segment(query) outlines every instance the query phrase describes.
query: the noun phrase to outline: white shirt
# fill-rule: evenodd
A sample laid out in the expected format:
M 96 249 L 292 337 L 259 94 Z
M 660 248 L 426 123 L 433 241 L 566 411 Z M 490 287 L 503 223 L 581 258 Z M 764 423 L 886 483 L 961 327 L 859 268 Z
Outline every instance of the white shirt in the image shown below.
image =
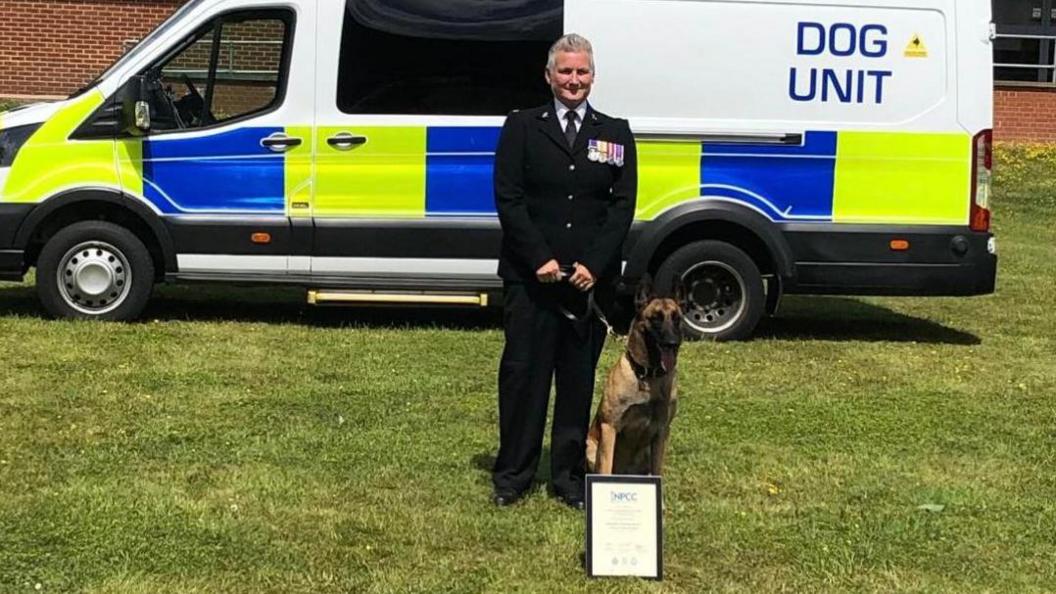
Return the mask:
M 562 131 L 564 131 L 567 125 L 566 114 L 570 111 L 568 107 L 559 100 L 555 99 L 555 112 L 558 118 Z M 583 100 L 575 109 L 577 116 L 576 121 L 576 128 L 577 132 L 580 130 L 586 115 L 587 109 L 587 102 Z

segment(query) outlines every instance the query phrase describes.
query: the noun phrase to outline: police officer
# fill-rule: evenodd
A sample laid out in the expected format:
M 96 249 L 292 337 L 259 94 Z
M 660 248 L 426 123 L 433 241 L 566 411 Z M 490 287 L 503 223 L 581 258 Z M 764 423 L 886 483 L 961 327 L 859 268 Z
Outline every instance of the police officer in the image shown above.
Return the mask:
M 502 507 L 519 500 L 530 487 L 540 459 L 552 377 L 557 382 L 551 438 L 551 490 L 565 505 L 583 509 L 585 440 L 593 394 L 595 371 L 606 331 L 587 306 L 589 293 L 603 310 L 610 306 L 620 271 L 622 244 L 633 219 L 637 188 L 635 144 L 627 122 L 595 111 L 587 102 L 595 74 L 592 47 L 584 37 L 569 33 L 550 48 L 545 75 L 555 99 L 537 108 L 511 112 L 502 130 L 495 162 L 496 205 L 504 234 L 498 272 L 504 281 L 504 325 L 506 341 L 499 370 L 500 445 L 493 472 L 493 503 Z

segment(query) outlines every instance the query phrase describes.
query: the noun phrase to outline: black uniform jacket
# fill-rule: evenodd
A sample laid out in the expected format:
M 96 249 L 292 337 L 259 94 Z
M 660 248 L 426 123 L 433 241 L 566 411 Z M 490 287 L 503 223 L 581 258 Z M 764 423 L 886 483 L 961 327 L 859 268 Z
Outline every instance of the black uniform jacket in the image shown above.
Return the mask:
M 637 163 L 634 139 L 626 120 L 609 117 L 588 107 L 574 146 L 569 147 L 552 102 L 541 107 L 513 112 L 509 115 L 502 130 L 495 159 L 495 183 L 496 205 L 503 232 L 502 250 L 497 273 L 505 280 L 511 282 L 535 281 L 536 271 L 549 260 L 556 259 L 562 266 L 578 262 L 589 269 L 599 284 L 614 283 L 620 271 L 622 244 L 633 220 L 637 190 Z M 623 145 L 623 165 L 588 160 L 588 144 L 591 139 Z

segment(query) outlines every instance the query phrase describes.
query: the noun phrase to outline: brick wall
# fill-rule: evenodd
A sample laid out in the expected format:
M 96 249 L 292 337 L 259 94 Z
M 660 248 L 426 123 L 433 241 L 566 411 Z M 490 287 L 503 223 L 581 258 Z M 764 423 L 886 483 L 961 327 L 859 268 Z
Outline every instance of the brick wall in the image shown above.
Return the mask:
M 998 87 L 995 91 L 995 106 L 994 110 L 995 140 L 1002 141 L 1019 141 L 1052 142 L 1056 141 L 1056 89 L 1050 89 L 1023 87 Z
M 141 38 L 181 4 L 184 0 L 0 0 L 0 96 L 33 96 L 66 95 L 98 74 L 122 53 L 126 40 Z

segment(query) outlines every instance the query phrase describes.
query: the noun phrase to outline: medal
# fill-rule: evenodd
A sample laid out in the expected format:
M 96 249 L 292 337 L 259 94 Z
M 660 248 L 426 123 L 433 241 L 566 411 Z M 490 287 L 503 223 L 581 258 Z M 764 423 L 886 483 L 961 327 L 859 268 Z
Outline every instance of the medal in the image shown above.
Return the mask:
M 587 151 L 587 157 L 590 161 L 612 165 L 623 168 L 625 156 L 625 149 L 623 145 L 603 140 L 592 139 L 588 141 Z

